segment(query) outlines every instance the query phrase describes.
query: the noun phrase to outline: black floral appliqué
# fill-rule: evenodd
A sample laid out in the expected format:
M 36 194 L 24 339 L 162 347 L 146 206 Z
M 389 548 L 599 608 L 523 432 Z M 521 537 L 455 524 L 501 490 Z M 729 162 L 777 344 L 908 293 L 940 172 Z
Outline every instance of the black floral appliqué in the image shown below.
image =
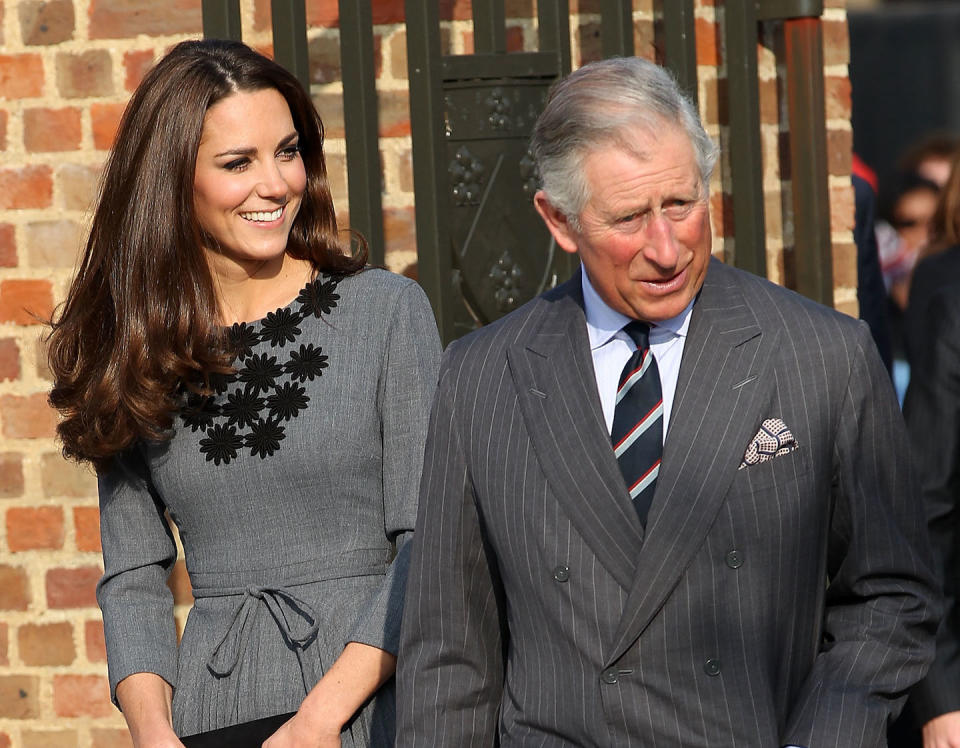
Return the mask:
M 301 305 L 301 314 L 312 314 L 318 318 L 323 314 L 328 314 L 335 306 L 340 297 L 335 292 L 338 282 L 335 278 L 324 281 L 317 279 L 306 286 L 298 295 L 297 300 Z
M 254 327 L 244 322 L 233 324 L 227 333 L 232 350 L 236 352 L 238 360 L 243 360 L 252 353 L 252 349 L 260 342 L 260 337 Z
M 328 366 L 328 357 L 322 353 L 322 348 L 316 347 L 312 344 L 301 344 L 298 351 L 290 351 L 290 357 L 284 365 L 284 371 L 290 375 L 292 379 L 302 382 L 308 379 L 311 381 L 322 374 L 323 370 Z
M 233 459 L 237 457 L 237 451 L 242 447 L 243 441 L 232 425 L 215 424 L 206 431 L 208 437 L 200 440 L 200 450 L 205 456 L 208 461 L 213 461 L 215 465 L 227 464 Z
M 312 281 L 303 288 L 293 304 L 270 313 L 260 322 L 234 324 L 227 332 L 229 343 L 236 356 L 235 373 L 211 375 L 208 383 L 213 395 L 185 394 L 180 418 L 193 432 L 202 431 L 204 436 L 199 441 L 200 452 L 215 465 L 226 465 L 244 455 L 241 450 L 248 449 L 251 457 L 267 458 L 278 452 L 286 434 L 286 427 L 281 423 L 294 421 L 308 406 L 311 399 L 304 384 L 322 376 L 329 362 L 321 347 L 312 343 L 297 343 L 304 320 L 328 314 L 336 307 L 340 297 L 336 292 L 340 276 L 326 276 Z M 266 343 L 271 350 L 254 351 Z
M 279 448 L 280 442 L 284 437 L 284 427 L 271 420 L 257 422 L 251 426 L 251 430 L 244 438 L 244 446 L 251 450 L 251 456 L 258 456 L 262 459 L 268 456 L 272 456 Z
M 264 398 L 257 396 L 254 391 L 244 389 L 228 394 L 227 401 L 221 408 L 223 414 L 227 416 L 229 425 L 235 424 L 241 428 L 255 424 L 259 419 L 259 414 L 265 403 Z
M 238 371 L 238 379 L 256 392 L 267 391 L 275 386 L 277 377 L 282 375 L 284 369 L 277 363 L 277 357 L 262 353 L 250 357 L 243 368 Z
M 267 314 L 262 323 L 264 335 L 271 345 L 275 347 L 294 341 L 301 331 L 297 325 L 300 319 L 290 308 L 283 308 Z
M 301 410 L 306 408 L 309 398 L 305 393 L 305 388 L 292 382 L 285 382 L 271 395 L 267 397 L 266 403 L 269 408 L 271 418 L 287 421 L 297 416 Z

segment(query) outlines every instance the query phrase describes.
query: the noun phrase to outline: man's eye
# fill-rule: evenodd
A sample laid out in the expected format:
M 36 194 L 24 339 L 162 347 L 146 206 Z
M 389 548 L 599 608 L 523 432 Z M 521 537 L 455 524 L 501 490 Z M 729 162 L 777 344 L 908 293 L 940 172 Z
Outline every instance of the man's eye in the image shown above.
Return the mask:
M 690 212 L 694 205 L 693 201 L 685 200 L 675 200 L 665 205 L 663 210 L 666 215 L 672 219 L 676 219 L 686 217 Z

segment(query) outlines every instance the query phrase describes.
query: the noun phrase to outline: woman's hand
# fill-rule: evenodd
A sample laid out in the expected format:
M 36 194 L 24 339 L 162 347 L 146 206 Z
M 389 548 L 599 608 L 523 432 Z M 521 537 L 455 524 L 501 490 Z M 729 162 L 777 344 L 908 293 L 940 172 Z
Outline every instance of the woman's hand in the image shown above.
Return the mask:
M 927 722 L 923 727 L 923 742 L 924 748 L 960 748 L 960 710 L 943 714 Z
M 263 743 L 263 748 L 341 748 L 340 731 L 338 726 L 312 723 L 299 712 L 278 729 L 268 740 Z
M 135 748 L 185 748 L 176 735 L 172 727 L 171 705 L 172 695 L 172 687 L 158 675 L 151 673 L 135 673 L 125 678 L 117 685 L 116 695 L 129 729 Z

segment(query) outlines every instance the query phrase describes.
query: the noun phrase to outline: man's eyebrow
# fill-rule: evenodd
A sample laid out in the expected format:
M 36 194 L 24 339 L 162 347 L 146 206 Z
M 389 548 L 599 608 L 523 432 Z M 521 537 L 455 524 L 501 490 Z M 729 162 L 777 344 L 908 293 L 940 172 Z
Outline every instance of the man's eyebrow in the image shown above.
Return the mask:
M 256 154 L 257 148 L 250 146 L 239 146 L 241 147 L 232 148 L 220 153 L 215 154 L 215 158 L 226 156 L 251 156 Z M 282 148 L 288 145 L 299 137 L 298 131 L 293 131 L 278 142 L 278 147 Z

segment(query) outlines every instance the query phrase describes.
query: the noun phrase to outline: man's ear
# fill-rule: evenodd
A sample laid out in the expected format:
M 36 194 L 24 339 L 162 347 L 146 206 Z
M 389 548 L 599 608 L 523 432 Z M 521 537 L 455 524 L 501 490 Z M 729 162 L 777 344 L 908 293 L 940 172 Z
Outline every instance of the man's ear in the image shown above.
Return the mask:
M 548 229 L 561 249 L 570 253 L 576 253 L 578 249 L 577 240 L 578 234 L 570 224 L 567 216 L 553 206 L 543 190 L 538 190 L 534 197 L 534 207 L 544 221 Z

